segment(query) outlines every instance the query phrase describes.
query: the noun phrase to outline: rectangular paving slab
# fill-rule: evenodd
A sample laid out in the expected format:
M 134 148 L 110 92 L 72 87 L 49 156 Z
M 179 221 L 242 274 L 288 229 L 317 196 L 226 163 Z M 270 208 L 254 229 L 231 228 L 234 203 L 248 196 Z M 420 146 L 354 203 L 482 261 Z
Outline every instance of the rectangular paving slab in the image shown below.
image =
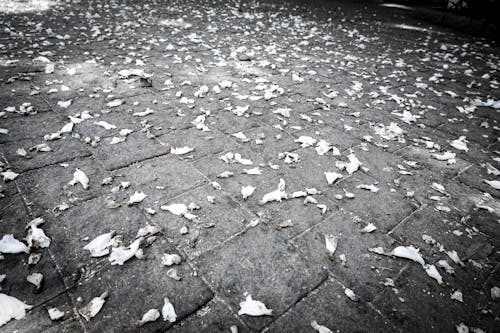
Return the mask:
M 239 303 L 245 301 L 245 293 L 250 294 L 253 299 L 263 302 L 268 308 L 273 310 L 273 317 L 251 317 L 246 315 L 240 316 L 249 327 L 255 330 L 261 329 L 307 294 L 319 284 L 326 279 L 326 272 L 322 267 L 312 264 L 294 247 L 286 244 L 283 238 L 271 229 L 258 226 L 237 237 L 232 239 L 219 248 L 202 255 L 194 261 L 200 275 L 205 277 L 209 283 L 214 289 L 231 307 L 236 312 L 240 310 Z
M 345 295 L 344 288 L 339 282 L 331 278 L 327 280 L 316 289 L 268 327 L 266 332 L 314 332 L 313 326 L 313 322 L 318 325 L 324 326 L 334 332 L 398 332 L 388 320 L 381 316 L 367 304 L 360 301 L 356 302 L 351 300 Z

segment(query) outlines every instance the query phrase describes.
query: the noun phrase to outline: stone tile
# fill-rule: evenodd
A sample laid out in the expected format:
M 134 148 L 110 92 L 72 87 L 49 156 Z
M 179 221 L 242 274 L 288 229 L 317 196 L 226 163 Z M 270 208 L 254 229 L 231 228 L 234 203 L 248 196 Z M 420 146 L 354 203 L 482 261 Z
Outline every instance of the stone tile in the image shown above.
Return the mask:
M 52 210 L 58 205 L 64 203 L 73 204 L 96 197 L 103 194 L 104 190 L 101 185 L 101 181 L 109 175 L 94 158 L 78 158 L 68 161 L 63 165 L 59 164 L 53 165 L 38 169 L 25 172 L 15 179 L 20 188 L 21 192 L 26 199 L 34 215 L 52 215 Z M 73 174 L 77 167 L 84 172 L 89 179 L 89 187 L 86 191 L 80 184 L 72 185 L 68 183 L 73 179 Z
M 64 293 L 59 296 L 31 309 L 27 312 L 26 317 L 20 320 L 12 320 L 1 328 L 7 332 L 31 333 L 44 332 L 50 333 L 55 332 L 66 332 L 70 333 L 75 332 L 84 332 L 83 326 L 76 316 L 72 307 L 71 299 L 67 293 Z M 47 310 L 51 308 L 56 308 L 66 313 L 60 321 L 52 321 L 49 316 Z
M 32 115 L 20 117 L 14 117 L 2 120 L 2 128 L 9 129 L 9 134 L 0 136 L 0 143 L 9 142 L 16 142 L 27 139 L 43 139 L 44 135 L 53 133 L 59 131 L 65 124 L 65 120 L 61 115 L 54 112 L 45 112 Z
M 59 163 L 78 157 L 87 157 L 91 155 L 86 146 L 77 139 L 69 137 L 63 137 L 62 139 L 48 142 L 46 142 L 42 139 L 30 139 L 3 144 L 0 149 L 4 151 L 5 157 L 8 161 L 10 166 L 18 173 Z M 48 152 L 43 152 L 29 151 L 30 148 L 42 143 L 48 144 L 52 151 Z M 27 151 L 27 156 L 21 156 L 17 154 L 17 149 L 22 148 Z
M 143 201 L 144 205 L 153 205 L 157 206 L 159 199 L 165 199 L 177 196 L 191 189 L 204 185 L 208 182 L 201 173 L 194 168 L 190 160 L 183 160 L 180 156 L 170 155 L 161 156 L 135 163 L 120 169 L 114 170 L 112 174 L 114 179 L 113 186 L 117 185 L 122 181 L 127 181 L 131 182 L 131 187 L 126 191 L 127 195 L 131 195 L 136 191 L 142 191 L 149 196 Z M 124 196 L 121 200 L 125 200 Z
M 256 130 L 264 124 L 259 121 L 259 117 L 246 117 L 242 116 L 240 117 L 231 113 L 227 111 L 224 111 L 213 114 L 213 116 L 207 118 L 207 124 L 209 128 L 213 126 L 208 124 L 212 123 L 214 127 L 223 133 L 228 135 L 242 131 L 243 133 L 250 132 Z
M 496 198 L 500 198 L 500 191 L 496 189 L 483 181 L 488 180 L 497 180 L 493 175 L 488 175 L 485 169 L 476 165 L 472 165 L 472 166 L 459 174 L 456 180 L 464 184 L 477 189 L 482 192 L 488 193 L 496 197 Z
M 344 287 L 339 283 L 333 279 L 329 279 L 295 305 L 286 313 L 269 326 L 266 332 L 286 332 L 290 331 L 299 332 L 305 332 L 314 331 L 311 326 L 311 322 L 315 321 L 319 324 L 327 327 L 334 332 L 380 332 L 397 331 L 388 320 L 385 319 L 363 302 L 354 302 L 347 298 L 344 293 Z
M 328 142 L 337 148 L 342 152 L 348 149 L 356 146 L 360 144 L 362 141 L 343 130 L 328 126 L 323 126 L 313 129 L 308 129 L 300 131 L 295 132 L 294 135 L 297 138 L 301 136 L 309 136 L 315 139 L 319 142 L 320 140 L 324 140 Z M 300 147 L 300 143 L 296 143 L 297 147 Z M 330 152 L 325 155 L 331 155 L 331 152 Z
M 95 157 L 101 161 L 106 170 L 114 170 L 128 166 L 133 163 L 168 154 L 170 151 L 170 146 L 163 144 L 155 139 L 147 138 L 145 134 L 141 133 L 134 133 L 126 137 L 127 138 L 125 142 L 112 145 L 104 143 L 92 150 Z
M 332 216 L 292 240 L 309 261 L 315 265 L 328 268 L 333 275 L 342 283 L 356 292 L 358 296 L 367 301 L 371 301 L 374 297 L 384 289 L 385 278 L 395 278 L 405 264 L 383 256 L 368 251 L 369 248 L 382 247 L 387 250 L 393 246 L 394 240 L 377 230 L 372 233 L 362 233 L 361 229 L 366 226 L 367 222 L 359 222 L 350 215 L 342 212 L 335 212 Z M 325 235 L 332 235 L 338 237 L 338 246 L 333 260 L 328 254 L 325 244 Z M 339 257 L 342 253 L 347 258 L 345 267 Z
M 238 146 L 236 142 L 217 132 L 216 131 L 204 132 L 195 128 L 185 128 L 187 129 L 177 130 L 163 135 L 158 138 L 160 142 L 169 146 L 170 147 L 182 147 L 186 146 L 194 148 L 194 150 L 191 154 L 195 160 L 205 156 L 216 154 L 218 154 L 226 150 L 237 149 Z
M 111 266 L 99 272 L 94 276 L 80 282 L 78 286 L 70 292 L 78 310 L 93 298 L 108 290 L 109 297 L 98 315 L 90 321 L 85 323 L 86 329 L 90 331 L 104 331 L 120 329 L 126 331 L 139 331 L 143 332 L 162 331 L 168 329 L 172 324 L 161 319 L 147 324 L 139 329 L 136 324 L 147 310 L 155 308 L 160 311 L 164 303 L 164 297 L 167 297 L 174 307 L 178 321 L 195 312 L 209 302 L 213 295 L 209 288 L 205 284 L 185 262 L 176 267 L 182 279 L 178 281 L 174 280 L 166 275 L 168 268 L 161 265 L 161 257 L 163 253 L 176 253 L 175 249 L 170 245 L 157 240 L 152 246 L 145 251 L 148 259 L 144 260 L 131 259 L 122 266 Z
M 231 307 L 236 313 L 239 309 L 239 303 L 245 300 L 244 292 L 251 294 L 252 298 L 263 302 L 268 308 L 273 309 L 273 317 L 250 317 L 245 315 L 241 317 L 249 327 L 255 330 L 261 329 L 285 311 L 318 285 L 326 279 L 326 273 L 322 268 L 312 264 L 298 251 L 292 246 L 287 245 L 281 237 L 274 231 L 256 227 L 239 236 L 228 241 L 222 247 L 201 256 L 194 261 L 200 275 L 206 278 L 208 282 L 214 289 Z
M 449 178 L 453 177 L 457 175 L 463 170 L 470 166 L 470 163 L 461 159 L 457 157 L 456 159 L 456 163 L 452 164 L 448 164 L 447 161 L 440 161 L 432 157 L 432 153 L 428 150 L 422 147 L 409 146 L 405 149 L 398 152 L 398 155 L 401 155 L 405 160 L 418 162 L 419 165 L 422 165 L 429 169 L 433 170 L 435 172 L 443 175 L 443 177 Z M 436 152 L 440 154 L 442 152 Z
M 494 249 L 498 248 L 499 244 L 497 239 L 472 230 L 471 228 L 478 218 L 469 216 L 465 214 L 439 212 L 429 207 L 416 212 L 397 227 L 391 234 L 401 244 L 405 246 L 412 245 L 420 250 L 426 262 L 434 264 L 440 260 L 446 260 L 456 270 L 456 275 L 452 277 L 439 267 L 439 270 L 445 283 L 465 291 L 464 289 L 480 289 L 485 280 L 498 261 L 498 255 L 495 250 L 486 258 L 475 258 L 474 262 L 467 260 L 467 255 L 471 246 L 476 243 L 487 243 L 492 245 Z M 451 260 L 444 251 L 456 251 L 459 257 L 464 260 L 465 265 L 462 267 Z M 424 234 L 433 238 L 437 244 L 432 245 L 424 241 Z
M 335 166 L 336 158 L 331 156 L 322 156 L 318 155 L 314 148 L 311 147 L 307 148 L 299 148 L 292 153 L 299 155 L 300 161 L 297 163 L 286 164 L 282 159 L 277 163 L 280 167 L 280 171 L 287 175 L 287 177 L 299 180 L 305 186 L 309 188 L 313 187 L 325 193 L 330 187 L 327 182 L 325 177 L 324 172 L 337 172 L 341 173 Z
M 248 143 L 248 147 L 258 155 L 267 161 L 277 162 L 279 153 L 296 150 L 297 144 L 293 142 L 295 138 L 292 135 L 285 131 L 280 130 L 268 125 L 262 125 L 261 127 L 257 127 L 243 133 L 252 141 Z M 262 144 L 256 144 L 257 139 L 262 140 Z
M 466 212 L 475 206 L 475 203 L 480 201 L 483 195 L 480 191 L 460 183 L 442 174 L 422 168 L 412 169 L 413 176 L 404 176 L 399 179 L 397 187 L 401 193 L 413 192 L 412 199 L 416 200 L 421 205 L 425 204 L 433 206 L 446 206 L 451 209 Z M 442 185 L 448 195 L 441 193 L 433 188 L 434 183 Z M 439 201 L 435 200 L 439 197 Z
M 238 332 L 250 332 L 242 322 L 222 300 L 218 299 L 214 299 L 208 303 L 208 304 L 186 319 L 173 327 L 169 330 L 176 333 L 183 332 L 190 332 L 202 330 L 208 332 L 230 332 L 230 327 L 235 326 L 238 328 Z
M 239 232 L 243 231 L 245 227 L 255 216 L 241 207 L 238 203 L 222 192 L 216 190 L 211 185 L 207 185 L 194 189 L 172 199 L 160 199 L 160 205 L 167 205 L 181 203 L 187 205 L 193 203 L 201 207 L 191 212 L 199 217 L 196 221 L 191 221 L 166 211 L 159 210 L 157 214 L 151 217 L 155 223 L 165 228 L 166 234 L 191 257 L 197 256 L 211 249 L 219 246 L 225 241 Z M 189 234 L 183 236 L 180 233 L 180 229 L 185 226 L 189 229 Z M 216 203 L 211 203 L 207 200 L 207 196 L 213 196 Z
M 376 225 L 382 233 L 390 230 L 417 208 L 416 204 L 399 192 L 395 188 L 379 182 L 375 179 L 359 171 L 335 184 L 327 191 L 323 193 L 325 196 L 337 204 L 339 210 L 354 215 L 356 219 L 366 223 L 372 223 Z M 368 190 L 356 188 L 360 185 L 374 185 L 380 189 L 376 194 Z M 349 199 L 344 196 L 341 200 L 336 199 L 335 195 L 339 194 L 343 195 L 343 189 L 354 194 L 355 198 Z
M 474 299 L 477 297 L 470 294 L 464 294 L 464 303 L 457 302 L 450 298 L 452 290 L 439 286 L 436 281 L 427 276 L 422 268 L 418 264 L 414 263 L 404 270 L 395 282 L 395 289 L 387 289 L 373 302 L 373 306 L 396 325 L 406 332 L 438 331 L 441 332 L 456 332 L 456 326 L 465 321 L 472 316 L 478 316 L 478 312 L 474 310 L 474 305 L 467 300 L 468 296 Z M 493 327 L 490 323 L 486 326 Z
M 94 273 L 110 265 L 107 256 L 98 258 L 92 258 L 89 252 L 82 248 L 99 235 L 113 231 L 122 236 L 125 245 L 134 240 L 138 229 L 152 223 L 141 213 L 137 207 L 130 207 L 126 205 L 113 209 L 107 208 L 105 198 L 99 197 L 81 203 L 62 213 L 59 217 L 48 220 L 45 229 L 54 239 L 51 250 L 61 272 L 67 284 L 71 285 L 83 276 Z

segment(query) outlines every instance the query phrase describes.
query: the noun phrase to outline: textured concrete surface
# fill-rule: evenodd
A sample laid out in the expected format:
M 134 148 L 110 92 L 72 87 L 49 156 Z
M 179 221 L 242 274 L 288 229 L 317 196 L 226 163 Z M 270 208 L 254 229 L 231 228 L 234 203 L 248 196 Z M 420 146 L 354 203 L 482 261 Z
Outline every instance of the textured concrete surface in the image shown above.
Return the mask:
M 30 247 L 30 253 L 0 253 L 1 292 L 33 306 L 22 319 L 12 320 L 0 327 L 0 332 L 470 332 L 497 332 L 499 325 L 500 252 L 499 113 L 499 48 L 494 42 L 465 35 L 418 20 L 413 13 L 373 3 L 288 1 L 106 1 L 102 0 L 34 1 L 13 0 L 0 3 L 0 237 L 10 234 L 27 245 L 27 223 L 40 216 L 45 222 L 39 226 L 51 240 L 50 247 Z M 109 254 L 95 258 L 83 247 L 99 235 L 114 232 L 110 251 L 138 240 L 138 230 L 148 226 L 156 231 L 142 236 L 138 252 L 122 265 L 111 265 Z M 178 315 L 174 323 L 160 318 L 139 327 L 138 322 L 149 309 L 161 310 L 167 297 Z M 393 248 L 414 246 L 429 269 L 432 264 L 442 279 L 441 285 L 419 263 L 394 255 Z M 239 313 L 247 294 L 273 311 L 271 315 L 253 316 Z M 105 292 L 109 293 L 101 310 L 89 321 L 82 315 L 82 307 Z M 284 184 L 282 201 L 262 203 L 263 196 Z M 77 168 L 89 178 L 89 188 L 70 184 Z M 181 256 L 181 263 L 168 267 L 161 264 L 164 253 Z M 165 209 L 171 204 L 183 204 L 190 209 L 177 216 Z M 25 279 L 32 273 L 44 274 L 39 290 Z M 47 310 L 57 308 L 64 313 L 61 319 L 51 321 Z M 327 183 L 325 171 L 342 175 L 332 184 Z M 325 238 L 338 240 L 334 253 L 327 249 Z M 250 185 L 256 190 L 245 200 L 240 191 Z M 138 203 L 128 204 L 135 192 L 146 194 Z M 174 151 L 186 146 L 193 150 L 179 156 Z M 10 311 L 0 302 L 0 315 Z M 328 145 L 327 153 L 319 154 L 317 150 Z M 27 263 L 37 255 L 42 257 L 34 264 Z M 134 76 L 122 70 L 137 70 Z

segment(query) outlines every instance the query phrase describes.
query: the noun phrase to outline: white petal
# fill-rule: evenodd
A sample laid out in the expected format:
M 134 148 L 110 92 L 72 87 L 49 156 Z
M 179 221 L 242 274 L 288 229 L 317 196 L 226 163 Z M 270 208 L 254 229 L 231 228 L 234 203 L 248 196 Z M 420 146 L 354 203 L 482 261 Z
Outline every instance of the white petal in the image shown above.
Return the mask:
M 0 253 L 7 253 L 14 254 L 23 252 L 25 253 L 29 253 L 29 248 L 25 244 L 14 238 L 15 237 L 11 234 L 5 234 L 0 241 Z
M 334 172 L 324 172 L 324 174 L 326 178 L 328 184 L 331 185 L 337 180 L 341 178 L 342 178 L 342 174 Z
M 500 190 L 500 181 L 494 180 L 484 180 L 485 184 L 486 183 L 495 189 Z
M 328 327 L 321 325 L 319 325 L 316 321 L 312 321 L 311 323 L 311 327 L 317 331 L 319 333 L 334 333 Z
M 345 295 L 350 299 L 355 302 L 359 301 L 359 300 L 358 296 L 354 293 L 354 291 L 348 288 L 345 288 L 344 291 Z
M 44 232 L 40 227 L 39 229 L 35 224 L 31 225 L 26 238 L 29 247 L 35 248 L 37 247 L 42 248 L 46 248 L 50 246 L 51 240 L 48 236 L 46 236 Z
M 301 136 L 293 142 L 301 143 L 301 147 L 309 147 L 314 145 L 317 141 L 317 140 L 309 136 Z
M 63 318 L 65 313 L 56 308 L 49 308 L 48 310 L 49 318 L 54 321 Z
M 138 326 L 141 326 L 147 323 L 148 322 L 152 322 L 157 320 L 160 316 L 160 314 L 158 310 L 156 309 L 150 309 L 143 315 L 142 319 L 138 322 Z
M 0 175 L 2 175 L 4 181 L 11 181 L 15 179 L 19 176 L 19 174 L 14 172 L 10 170 L 6 170 L 8 171 L 1 172 Z
M 442 277 L 434 265 L 430 265 L 428 264 L 424 266 L 426 272 L 430 277 L 434 279 L 441 285 L 443 282 Z
M 172 204 L 167 206 L 163 206 L 159 207 L 163 210 L 166 210 L 175 215 L 180 216 L 188 212 L 187 207 L 185 204 Z
M 103 306 L 108 295 L 107 291 L 101 295 L 101 296 L 93 298 L 86 306 L 81 309 L 80 309 L 79 313 L 83 316 L 86 321 L 88 321 L 99 313 Z
M 359 169 L 359 168 L 362 164 L 361 163 L 354 154 L 350 154 L 348 157 L 349 162 L 346 165 L 346 170 L 350 175 Z
M 252 295 L 247 295 L 245 301 L 239 303 L 240 307 L 240 310 L 238 311 L 238 315 L 244 315 L 244 314 L 252 316 L 257 316 L 272 315 L 272 310 L 267 308 L 265 304 L 259 301 L 253 300 L 251 296 Z
M 166 296 L 164 299 L 164 305 L 162 308 L 162 316 L 164 321 L 168 321 L 172 323 L 173 323 L 177 320 L 177 316 L 174 308 L 172 304 Z
M 108 254 L 110 251 L 109 247 L 112 245 L 112 241 L 111 241 L 114 235 L 114 232 L 109 232 L 111 233 L 106 233 L 99 236 L 94 239 L 82 248 L 86 250 L 90 251 L 92 257 L 100 257 Z
M 161 259 L 162 265 L 167 266 L 178 265 L 181 263 L 182 259 L 178 254 L 170 254 L 164 253 Z
M 75 185 L 76 183 L 80 183 L 84 189 L 88 189 L 89 185 L 89 179 L 83 171 L 77 168 L 76 168 L 75 172 L 74 172 L 72 181 L 70 181 L 70 185 Z
M 195 149 L 190 147 L 184 146 L 185 147 L 175 148 L 172 147 L 170 153 L 176 155 L 183 155 L 193 151 Z
M 94 122 L 94 124 L 102 127 L 107 130 L 114 129 L 116 129 L 116 126 L 108 123 L 109 122 L 103 121 L 97 121 L 99 122 Z
M 6 295 L 7 294 L 0 293 L 0 326 L 2 326 L 8 322 L 13 319 L 19 320 L 25 317 L 26 310 L 31 309 L 33 306 L 28 305 L 14 297 Z
M 377 229 L 375 225 L 371 223 L 368 224 L 368 225 L 364 227 L 361 231 L 363 233 L 370 233 L 376 230 Z
M 337 248 L 338 243 L 338 239 L 336 236 L 332 235 L 325 235 L 325 242 L 326 248 L 330 255 L 333 256 Z
M 425 264 L 425 262 L 421 255 L 420 256 L 419 250 L 412 246 L 398 246 L 390 252 L 390 255 L 393 255 L 397 257 L 404 258 L 420 263 L 423 267 Z
M 112 248 L 112 251 L 109 257 L 109 261 L 111 262 L 111 265 L 122 265 L 127 261 L 133 257 L 134 257 L 137 252 L 139 249 L 140 244 L 143 238 L 139 238 L 132 243 L 127 247 Z
M 261 175 L 263 170 L 259 169 L 259 167 L 254 167 L 256 168 L 248 169 L 244 169 L 243 172 L 250 175 Z
M 361 189 L 363 189 L 368 190 L 374 193 L 377 193 L 379 190 L 379 188 L 373 184 L 369 185 L 365 184 L 360 184 L 356 186 L 356 188 Z
M 139 203 L 144 200 L 147 196 L 142 192 L 135 192 L 130 198 L 128 204 L 131 205 L 137 203 Z
M 468 149 L 465 136 L 460 136 L 458 139 L 454 140 L 450 143 L 451 146 L 459 150 L 462 150 L 467 152 L 470 149 Z
M 241 193 L 243 197 L 243 200 L 245 200 L 254 193 L 254 192 L 256 188 L 251 186 L 244 186 L 243 188 L 242 186 Z
M 123 104 L 124 101 L 119 99 L 114 99 L 116 100 L 113 100 L 107 103 L 107 106 L 111 108 L 114 107 L 116 107 L 122 104 Z

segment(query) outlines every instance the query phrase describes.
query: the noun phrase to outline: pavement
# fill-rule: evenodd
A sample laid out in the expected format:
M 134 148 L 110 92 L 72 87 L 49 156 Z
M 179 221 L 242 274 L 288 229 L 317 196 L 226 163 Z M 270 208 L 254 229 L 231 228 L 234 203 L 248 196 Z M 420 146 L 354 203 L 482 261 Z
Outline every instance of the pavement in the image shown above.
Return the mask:
M 499 47 L 493 42 L 427 23 L 403 11 L 373 3 L 318 1 L 195 1 L 14 0 L 0 3 L 0 194 L 0 332 L 497 332 L 499 325 L 500 274 L 499 89 Z

